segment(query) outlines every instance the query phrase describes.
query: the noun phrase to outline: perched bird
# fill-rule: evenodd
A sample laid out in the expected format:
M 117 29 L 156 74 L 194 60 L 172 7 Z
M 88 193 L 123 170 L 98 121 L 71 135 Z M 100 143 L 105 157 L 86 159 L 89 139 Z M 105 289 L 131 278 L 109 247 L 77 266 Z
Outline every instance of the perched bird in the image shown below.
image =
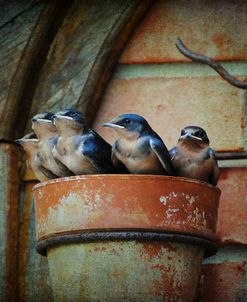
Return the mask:
M 102 126 L 113 128 L 117 133 L 119 137 L 112 147 L 112 161 L 117 167 L 121 162 L 127 168 L 130 173 L 137 174 L 161 174 L 172 175 L 173 173 L 172 165 L 168 151 L 162 140 L 153 130 L 144 118 L 135 114 L 123 114 L 104 124 Z
M 32 119 L 32 128 L 36 135 L 39 141 L 39 146 L 38 157 L 40 161 L 42 166 L 51 172 L 58 177 L 64 177 L 74 175 L 66 166 L 57 160 L 53 158 L 52 150 L 56 144 L 58 139 L 58 134 L 56 128 L 52 122 L 53 114 L 49 112 L 45 112 L 35 115 Z
M 25 152 L 28 166 L 29 166 L 38 180 L 42 182 L 53 178 L 54 178 L 58 177 L 55 175 L 50 171 L 45 168 L 41 165 L 41 162 L 38 156 L 39 144 L 39 142 L 35 134 L 33 132 L 26 135 L 22 138 L 15 141 L 16 143 L 21 145 L 23 148 Z
M 180 137 L 177 144 L 174 148 L 170 150 L 170 154 L 175 172 L 177 176 L 180 176 L 192 178 L 204 181 L 216 186 L 219 178 L 219 170 L 215 154 L 213 149 L 209 147 L 209 140 L 207 136 L 206 131 L 200 127 L 196 126 L 189 126 L 182 129 Z
M 117 171 L 111 161 L 111 146 L 100 136 L 94 131 L 88 128 L 85 121 L 84 115 L 80 112 L 71 109 L 67 109 L 54 114 L 54 123 L 59 134 L 58 140 L 53 150 L 53 157 L 58 160 L 68 167 L 75 175 L 89 174 L 116 173 Z

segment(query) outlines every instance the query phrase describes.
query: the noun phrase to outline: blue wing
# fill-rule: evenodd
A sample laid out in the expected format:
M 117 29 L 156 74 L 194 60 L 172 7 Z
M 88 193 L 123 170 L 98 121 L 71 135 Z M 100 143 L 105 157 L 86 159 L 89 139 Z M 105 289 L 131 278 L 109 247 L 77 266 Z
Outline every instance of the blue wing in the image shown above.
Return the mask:
M 169 153 L 165 145 L 160 138 L 151 138 L 150 141 L 150 145 L 154 153 L 155 153 L 163 167 L 169 176 L 174 174 L 170 157 Z
M 82 151 L 84 156 L 88 158 L 88 159 L 92 164 L 98 171 L 100 173 L 115 173 L 117 172 L 111 160 L 111 147 L 102 137 L 92 130 L 91 129 L 87 139 L 84 143 L 83 149 Z
M 173 148 L 169 150 L 169 154 L 172 161 L 173 159 L 177 153 L 177 147 L 176 146 L 174 147 Z

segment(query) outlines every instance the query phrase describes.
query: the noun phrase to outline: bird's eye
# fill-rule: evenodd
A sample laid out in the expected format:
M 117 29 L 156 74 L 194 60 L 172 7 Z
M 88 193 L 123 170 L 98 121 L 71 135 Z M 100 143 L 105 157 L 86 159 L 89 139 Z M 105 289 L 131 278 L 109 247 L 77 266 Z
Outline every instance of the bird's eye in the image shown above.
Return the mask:
M 186 134 L 184 128 L 181 132 L 181 136 L 182 136 Z
M 204 134 L 203 131 L 200 130 L 196 132 L 195 135 L 200 138 L 204 138 Z
M 71 117 L 75 117 L 76 115 L 76 113 L 74 112 L 68 111 L 70 112 L 68 112 L 64 115 Z
M 48 120 L 52 120 L 54 115 L 53 113 L 47 113 L 45 117 L 44 118 Z
M 128 124 L 132 121 L 130 119 L 126 118 L 125 120 L 124 118 L 124 123 L 127 124 Z

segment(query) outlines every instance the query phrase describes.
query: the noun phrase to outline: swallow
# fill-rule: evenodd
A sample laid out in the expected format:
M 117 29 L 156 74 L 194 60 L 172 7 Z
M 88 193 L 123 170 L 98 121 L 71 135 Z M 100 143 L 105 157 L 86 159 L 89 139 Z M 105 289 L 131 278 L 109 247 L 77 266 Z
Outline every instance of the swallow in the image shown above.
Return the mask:
M 53 150 L 53 156 L 65 165 L 76 175 L 90 174 L 115 173 L 118 171 L 111 162 L 111 146 L 98 134 L 87 126 L 86 124 L 84 115 L 78 111 L 70 109 L 67 109 L 54 114 L 54 123 L 59 134 L 58 140 Z
M 52 150 L 56 144 L 58 139 L 58 135 L 57 130 L 52 121 L 54 114 L 49 112 L 44 112 L 36 115 L 32 118 L 32 128 L 36 135 L 39 141 L 39 146 L 38 157 L 40 161 L 42 166 L 51 172 L 58 177 L 63 177 L 70 176 L 74 175 L 70 170 L 59 161 L 53 157 Z
M 180 137 L 176 146 L 170 150 L 170 154 L 175 173 L 178 176 L 186 177 L 196 179 L 207 182 L 215 186 L 216 186 L 219 178 L 219 170 L 214 150 L 209 146 L 210 143 L 207 134 L 205 130 L 198 126 L 189 126 L 182 129 Z
M 124 114 L 116 117 L 109 122 L 103 124 L 103 126 L 113 128 L 117 133 L 119 137 L 113 145 L 112 148 L 112 160 L 115 165 L 123 164 L 131 174 L 158 174 L 173 175 L 173 169 L 168 150 L 160 137 L 154 131 L 148 123 L 142 116 L 134 114 Z
M 45 168 L 41 165 L 41 162 L 38 156 L 39 144 L 39 142 L 34 132 L 33 132 L 24 136 L 23 138 L 15 140 L 16 143 L 22 146 L 25 152 L 26 156 L 27 164 L 30 168 L 34 174 L 35 176 L 40 182 L 49 180 L 50 179 L 57 178 L 57 176 L 55 175 L 50 171 Z

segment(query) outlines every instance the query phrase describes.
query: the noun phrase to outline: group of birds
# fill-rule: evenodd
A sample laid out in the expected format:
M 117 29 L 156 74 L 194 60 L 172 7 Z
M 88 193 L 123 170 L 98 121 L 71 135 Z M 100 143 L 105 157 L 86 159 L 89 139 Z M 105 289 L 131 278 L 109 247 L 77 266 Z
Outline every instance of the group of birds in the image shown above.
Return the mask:
M 140 174 L 151 174 L 181 176 L 201 180 L 216 186 L 219 176 L 219 170 L 214 151 L 209 145 L 209 140 L 204 129 L 197 126 L 189 126 L 182 129 L 177 145 L 169 151 L 160 137 L 142 116 L 134 114 L 124 114 L 116 117 L 102 126 L 111 128 L 117 132 L 118 138 L 112 146 L 105 141 L 100 135 L 87 126 L 84 115 L 78 111 L 70 109 L 66 109 L 55 114 L 48 112 L 39 113 L 32 118 L 32 126 L 33 132 L 15 141 L 24 148 L 29 166 L 39 181 L 45 181 L 50 179 L 75 175 L 96 174 L 121 174 L 125 173 Z

